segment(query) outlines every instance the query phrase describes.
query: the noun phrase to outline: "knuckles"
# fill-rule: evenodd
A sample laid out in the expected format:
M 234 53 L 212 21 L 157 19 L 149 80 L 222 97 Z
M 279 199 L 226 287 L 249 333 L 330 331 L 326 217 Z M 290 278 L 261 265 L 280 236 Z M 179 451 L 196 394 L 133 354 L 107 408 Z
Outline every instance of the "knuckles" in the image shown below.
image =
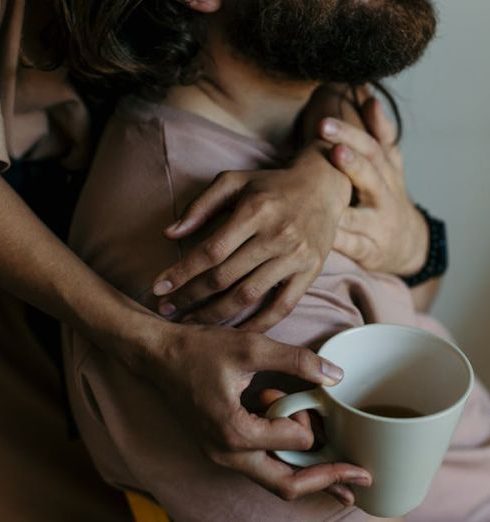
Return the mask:
M 230 277 L 223 269 L 219 268 L 211 271 L 207 276 L 207 285 L 211 290 L 218 291 L 222 291 L 226 289 L 230 286 L 231 282 Z
M 243 365 L 244 368 L 258 369 L 266 351 L 264 349 L 268 347 L 265 343 L 269 342 L 262 336 L 254 332 L 244 331 L 241 336 L 241 343 L 235 346 L 235 354 L 239 364 Z
M 276 494 L 281 498 L 286 501 L 293 501 L 299 498 L 300 494 L 299 488 L 295 482 L 288 482 L 279 486 L 276 490 Z
M 366 155 L 367 159 L 373 163 L 375 163 L 379 162 L 382 158 L 382 150 L 379 144 L 374 138 L 370 137 L 367 146 L 367 153 Z
M 227 247 L 225 242 L 221 240 L 211 240 L 204 243 L 203 248 L 203 253 L 210 264 L 215 265 L 219 264 L 226 259 L 226 251 Z
M 296 303 L 292 301 L 288 300 L 285 300 L 280 302 L 277 306 L 277 314 L 282 318 L 289 316 L 293 311 L 296 305 Z
M 170 269 L 166 275 L 166 279 L 171 280 L 175 286 L 180 286 L 184 282 L 188 280 L 188 269 L 185 262 L 179 262 Z
M 286 223 L 281 226 L 278 231 L 278 235 L 281 239 L 284 246 L 297 250 L 302 248 L 303 244 L 302 235 L 296 226 L 292 223 Z
M 269 222 L 273 220 L 277 219 L 278 214 L 277 209 L 277 198 L 273 197 L 269 194 L 265 192 L 257 192 L 249 196 L 247 203 L 254 216 L 256 216 L 262 220 L 267 220 L 264 222 Z
M 234 296 L 235 300 L 239 305 L 247 307 L 255 304 L 262 298 L 262 294 L 258 288 L 252 285 L 248 284 L 244 284 L 237 289 Z

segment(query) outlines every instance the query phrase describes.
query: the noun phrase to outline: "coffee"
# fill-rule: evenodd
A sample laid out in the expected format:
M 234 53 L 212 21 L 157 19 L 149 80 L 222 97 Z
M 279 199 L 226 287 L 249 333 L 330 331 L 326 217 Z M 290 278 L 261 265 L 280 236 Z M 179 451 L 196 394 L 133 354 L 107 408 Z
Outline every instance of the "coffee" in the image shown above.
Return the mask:
M 369 405 L 358 408 L 363 412 L 378 416 L 384 417 L 395 418 L 415 418 L 424 416 L 425 415 L 411 408 L 396 405 L 380 404 L 373 405 Z

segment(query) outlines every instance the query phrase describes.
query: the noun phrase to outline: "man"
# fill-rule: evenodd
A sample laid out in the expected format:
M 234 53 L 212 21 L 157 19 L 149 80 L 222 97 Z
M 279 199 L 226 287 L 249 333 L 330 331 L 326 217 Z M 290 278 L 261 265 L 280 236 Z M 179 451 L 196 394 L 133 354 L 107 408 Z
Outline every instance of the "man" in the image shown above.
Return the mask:
M 100 42 L 103 54 L 85 62 L 93 71 L 112 66 L 120 81 L 153 93 L 167 89 L 164 103 L 154 103 L 130 97 L 122 103 L 109 125 L 75 218 L 72 240 L 75 249 L 103 276 L 148 307 L 156 307 L 151 287 L 159 265 L 172 263 L 181 253 L 170 241 L 162 248 L 155 247 L 162 220 L 170 222 L 211 179 L 212 172 L 231 166 L 240 170 L 273 164 L 290 151 L 290 139 L 302 109 L 319 83 L 332 80 L 360 83 L 397 72 L 418 58 L 432 36 L 436 22 L 430 2 L 334 2 L 197 0 L 187 2 L 187 10 L 172 1 L 126 18 L 124 31 L 116 38 Z M 322 520 L 329 519 L 364 520 L 362 512 L 345 510 L 321 493 L 287 505 L 242 477 L 213 465 L 199 453 L 193 424 L 177 425 L 178 413 L 188 407 L 188 390 L 169 379 L 161 384 L 162 394 L 91 348 L 82 338 L 67 337 L 67 368 L 74 408 L 83 434 L 104 477 L 116 485 L 147 491 L 180 520 Z M 395 278 L 371 274 L 335 255 L 289 318 L 268 333 L 272 338 L 316 345 L 334 332 L 363 322 L 380 321 L 422 325 L 441 332 L 431 321 L 416 314 L 407 289 Z M 193 400 L 199 405 L 202 368 L 207 370 L 207 381 L 216 382 L 218 402 L 222 384 L 213 364 L 183 342 L 166 348 L 169 367 L 186 367 L 197 391 Z M 488 413 L 489 398 L 479 389 L 471 404 L 485 414 L 466 417 L 466 426 L 472 425 L 477 436 L 470 444 L 462 435 L 459 440 L 488 465 L 487 427 L 482 425 Z M 233 440 L 239 440 L 233 461 L 220 451 L 213 452 L 215 462 L 229 466 L 239 460 L 260 463 L 272 473 L 280 468 L 263 453 L 247 445 L 248 432 L 229 434 Z M 457 521 L 479 506 L 488 514 L 483 488 L 474 488 L 471 503 L 459 498 L 450 506 Z M 325 488 L 319 473 L 305 490 L 279 489 L 283 497 L 293 498 Z M 418 520 L 441 519 L 440 506 L 430 503 Z M 234 384 L 243 392 L 255 372 L 250 367 Z M 107 56 L 120 56 L 118 46 L 126 51 L 125 59 L 107 64 Z M 360 474 L 350 482 L 366 486 L 370 482 Z M 215 343 L 217 355 L 234 348 Z M 145 74 L 127 76 L 137 66 Z M 192 326 L 204 336 L 208 333 L 206 327 Z M 147 27 L 143 42 L 138 35 L 142 26 Z M 198 64 L 200 73 L 192 77 L 191 70 Z M 243 408 L 236 408 L 230 412 L 243 415 Z M 179 76 L 174 69 L 180 63 Z M 178 85 L 185 80 L 191 85 Z

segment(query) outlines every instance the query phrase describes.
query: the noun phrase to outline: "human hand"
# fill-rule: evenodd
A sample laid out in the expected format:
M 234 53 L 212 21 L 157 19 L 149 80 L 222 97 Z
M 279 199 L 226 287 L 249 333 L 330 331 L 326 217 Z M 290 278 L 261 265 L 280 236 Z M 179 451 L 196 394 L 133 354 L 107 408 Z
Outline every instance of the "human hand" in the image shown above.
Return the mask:
M 306 450 L 312 445 L 313 437 L 310 428 L 290 419 L 269 420 L 248 412 L 241 403 L 242 394 L 258 371 L 271 371 L 289 374 L 318 385 L 334 385 L 342 376 L 341 370 L 307 349 L 278 343 L 259 334 L 218 327 L 170 324 L 161 319 L 155 319 L 166 326 L 162 331 L 161 342 L 155 342 L 152 348 L 145 353 L 137 373 L 151 377 L 154 383 L 162 389 L 169 404 L 208 457 L 217 464 L 242 473 L 282 498 L 290 500 L 323 490 L 335 484 L 349 483 L 364 486 L 370 485 L 371 477 L 366 471 L 348 464 L 327 464 L 303 470 L 296 470 L 268 455 L 267 451 L 282 449 Z
M 354 505 L 355 501 L 355 497 L 353 492 L 348 483 L 335 482 L 326 488 L 325 492 L 335 497 L 341 503 L 348 507 Z M 312 431 L 312 432 L 319 440 L 320 444 L 325 444 L 323 429 L 323 424 L 319 417 L 310 418 L 308 412 L 304 411 L 295 414 L 291 418 Z M 284 392 L 274 389 L 266 389 L 261 393 L 260 400 L 264 411 L 267 411 L 273 403 L 286 395 Z M 342 464 L 331 464 L 332 467 L 342 466 Z M 356 483 L 350 483 L 351 485 Z
M 329 118 L 323 121 L 320 126 L 322 137 L 335 145 L 330 154 L 330 159 L 335 166 L 347 175 L 355 188 L 358 199 L 358 205 L 346 209 L 340 220 L 334 244 L 335 249 L 358 262 L 362 266 L 368 270 L 390 273 L 402 276 L 417 273 L 426 261 L 429 240 L 426 222 L 408 196 L 405 185 L 402 158 L 399 148 L 394 144 L 396 133 L 393 125 L 384 114 L 381 103 L 374 98 L 369 98 L 362 106 L 361 110 L 364 123 L 369 133 L 341 121 Z
M 186 318 L 188 322 L 207 324 L 217 323 L 234 318 L 244 309 L 261 302 L 271 289 L 275 287 L 274 298 L 254 316 L 244 323 L 240 328 L 261 332 L 266 331 L 290 313 L 320 271 L 331 248 L 339 217 L 350 199 L 351 185 L 347 178 L 327 162 L 319 144 L 315 143 L 307 148 L 290 168 L 277 171 L 239 172 L 227 172 L 218 176 L 213 184 L 192 204 L 179 222 L 166 230 L 167 238 L 180 239 L 193 233 L 225 206 L 235 205 L 231 217 L 206 240 L 199 244 L 179 261 L 158 276 L 154 291 L 159 296 L 166 296 L 160 303 L 160 313 L 166 315 L 200 302 L 207 302 Z

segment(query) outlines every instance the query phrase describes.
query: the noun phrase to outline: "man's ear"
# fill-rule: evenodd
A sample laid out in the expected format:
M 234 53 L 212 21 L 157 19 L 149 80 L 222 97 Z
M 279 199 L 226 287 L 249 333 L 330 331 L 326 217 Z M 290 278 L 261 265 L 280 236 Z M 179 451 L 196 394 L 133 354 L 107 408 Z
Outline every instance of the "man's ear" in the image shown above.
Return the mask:
M 212 13 L 218 11 L 222 6 L 223 0 L 184 0 L 184 3 L 190 8 L 197 11 L 205 13 Z

